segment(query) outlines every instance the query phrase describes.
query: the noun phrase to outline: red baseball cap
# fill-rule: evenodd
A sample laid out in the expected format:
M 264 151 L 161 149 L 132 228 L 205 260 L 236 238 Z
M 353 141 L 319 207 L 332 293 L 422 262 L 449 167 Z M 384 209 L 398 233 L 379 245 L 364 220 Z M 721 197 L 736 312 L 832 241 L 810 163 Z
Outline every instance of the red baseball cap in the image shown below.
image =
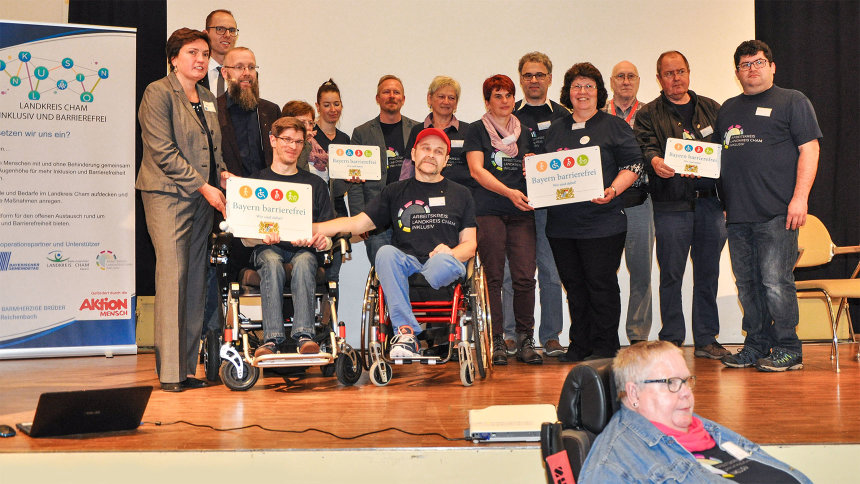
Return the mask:
M 451 146 L 450 140 L 443 130 L 436 128 L 426 128 L 417 135 L 414 145 L 417 146 L 422 139 L 428 136 L 436 136 L 440 138 L 445 142 L 447 149 L 446 154 L 450 154 Z

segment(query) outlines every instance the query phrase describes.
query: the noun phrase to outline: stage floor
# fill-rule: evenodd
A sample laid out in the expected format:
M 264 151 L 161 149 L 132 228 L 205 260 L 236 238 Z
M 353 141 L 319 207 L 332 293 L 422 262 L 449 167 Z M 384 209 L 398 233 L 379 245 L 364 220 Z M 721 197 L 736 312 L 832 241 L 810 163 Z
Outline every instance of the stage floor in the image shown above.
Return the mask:
M 462 439 L 469 410 L 493 405 L 547 403 L 556 404 L 563 379 L 573 364 L 558 363 L 553 357 L 542 366 L 526 365 L 511 359 L 509 366 L 496 368 L 487 379 L 467 388 L 460 384 L 457 365 L 434 367 L 415 365 L 394 367 L 394 380 L 386 387 L 374 387 L 365 374 L 355 387 L 342 387 L 334 377 L 324 378 L 316 367 L 303 374 L 285 377 L 268 371 L 249 392 L 234 392 L 221 385 L 174 394 L 155 389 L 144 416 L 145 424 L 136 432 L 108 436 L 33 439 L 23 435 L 1 441 L 0 452 L 30 452 L 220 450 L 351 449 L 534 447 L 538 444 L 477 444 L 462 440 L 447 440 L 438 436 L 412 436 L 391 430 L 345 441 L 320 432 L 288 433 L 313 428 L 347 437 L 392 427 L 415 433 L 439 433 L 453 439 Z M 764 373 L 751 369 L 726 369 L 717 361 L 693 358 L 693 348 L 684 348 L 689 367 L 697 377 L 696 411 L 764 445 L 860 443 L 860 364 L 853 357 L 855 346 L 842 346 L 842 373 L 834 373 L 827 345 L 804 345 L 804 370 L 780 374 Z M 41 392 L 158 384 L 154 369 L 154 354 L 127 356 L 0 361 L 0 425 L 31 420 Z M 221 429 L 257 425 L 267 427 L 222 431 L 175 422 L 180 420 Z

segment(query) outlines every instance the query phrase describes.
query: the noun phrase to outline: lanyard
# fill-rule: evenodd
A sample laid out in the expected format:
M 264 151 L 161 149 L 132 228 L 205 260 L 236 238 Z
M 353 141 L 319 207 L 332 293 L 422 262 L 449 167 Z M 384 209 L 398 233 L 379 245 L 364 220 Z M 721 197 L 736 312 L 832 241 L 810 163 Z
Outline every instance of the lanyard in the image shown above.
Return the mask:
M 635 113 L 637 109 L 639 103 L 638 99 L 630 110 L 630 112 L 625 119 L 625 121 L 629 124 Z M 612 115 L 616 115 L 616 109 L 614 104 L 614 100 L 611 100 L 610 103 L 611 109 L 611 113 Z

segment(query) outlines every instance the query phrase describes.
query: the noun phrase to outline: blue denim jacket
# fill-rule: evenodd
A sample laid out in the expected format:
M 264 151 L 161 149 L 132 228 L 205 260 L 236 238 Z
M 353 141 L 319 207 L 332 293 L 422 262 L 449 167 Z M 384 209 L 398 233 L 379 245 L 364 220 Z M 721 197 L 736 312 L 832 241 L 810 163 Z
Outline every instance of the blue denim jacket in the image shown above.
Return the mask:
M 578 480 L 578 484 L 599 483 L 685 483 L 728 482 L 724 478 L 709 471 L 697 462 L 694 456 L 671 437 L 658 430 L 652 423 L 637 413 L 622 406 L 596 440 L 585 461 Z M 798 470 L 776 459 L 765 452 L 757 445 L 723 426 L 698 416 L 702 421 L 705 428 L 719 446 L 726 442 L 733 442 L 749 454 L 751 459 L 784 471 L 796 478 L 801 484 L 812 482 Z

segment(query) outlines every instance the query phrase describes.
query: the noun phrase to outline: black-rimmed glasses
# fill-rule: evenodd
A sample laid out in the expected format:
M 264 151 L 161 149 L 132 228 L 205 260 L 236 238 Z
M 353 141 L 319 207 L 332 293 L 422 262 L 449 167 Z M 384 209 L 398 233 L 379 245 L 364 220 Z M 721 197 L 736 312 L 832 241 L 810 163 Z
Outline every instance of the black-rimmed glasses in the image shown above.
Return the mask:
M 748 62 L 744 62 L 740 63 L 737 67 L 739 71 L 749 71 L 753 66 L 757 69 L 760 69 L 768 64 L 768 60 L 761 58 L 756 60 Z
M 206 29 L 214 29 L 217 34 L 222 35 L 228 32 L 234 36 L 238 34 L 239 30 L 240 29 L 233 27 L 215 26 L 211 26 Z
M 666 384 L 669 391 L 675 393 L 679 391 L 683 384 L 687 384 L 688 388 L 692 391 L 695 386 L 696 377 L 692 375 L 686 378 L 677 377 L 658 379 L 653 379 L 641 381 L 640 383 L 662 383 Z

